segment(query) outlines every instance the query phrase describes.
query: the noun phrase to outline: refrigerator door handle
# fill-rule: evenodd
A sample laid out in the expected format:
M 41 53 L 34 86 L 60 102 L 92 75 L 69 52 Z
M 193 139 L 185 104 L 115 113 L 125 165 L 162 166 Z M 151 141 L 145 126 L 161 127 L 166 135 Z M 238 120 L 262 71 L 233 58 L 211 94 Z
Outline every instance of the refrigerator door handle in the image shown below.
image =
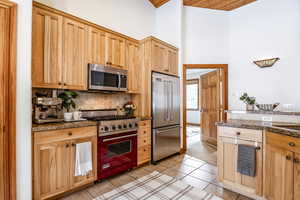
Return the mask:
M 170 104 L 169 119 L 170 121 L 174 121 L 173 120 L 174 115 L 172 118 L 172 113 L 174 108 L 173 107 L 173 102 L 174 98 L 173 93 L 173 83 L 174 82 L 170 81 Z
M 164 94 L 163 94 L 165 98 L 164 99 L 164 104 L 167 108 L 167 109 L 163 111 L 164 113 L 164 119 L 166 122 L 168 118 L 168 88 L 165 80 L 163 84 L 164 86 Z

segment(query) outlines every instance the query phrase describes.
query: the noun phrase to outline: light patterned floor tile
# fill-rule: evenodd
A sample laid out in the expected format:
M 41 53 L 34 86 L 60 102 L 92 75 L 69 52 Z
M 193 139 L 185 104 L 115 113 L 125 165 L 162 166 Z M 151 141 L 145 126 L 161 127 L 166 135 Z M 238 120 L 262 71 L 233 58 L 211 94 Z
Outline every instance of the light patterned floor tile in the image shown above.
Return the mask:
M 215 185 L 211 184 L 210 184 L 205 188 L 205 192 L 206 191 L 220 197 L 221 198 L 223 198 L 225 200 L 237 200 L 239 194 L 236 193 Z
M 180 179 L 187 175 L 187 174 L 174 169 L 168 169 L 164 171 L 163 172 L 163 173 L 169 176 L 174 177 Z
M 183 161 L 183 164 L 193 167 L 198 168 L 204 165 L 205 164 L 207 164 L 205 162 L 200 160 L 187 159 Z
M 209 173 L 217 175 L 217 167 L 213 165 L 207 163 L 207 164 L 204 165 L 200 167 L 200 169 L 205 171 Z
M 188 175 L 183 178 L 181 180 L 186 183 L 190 185 L 203 190 L 205 188 L 209 185 L 209 183 L 193 177 Z
M 254 200 L 250 198 L 242 195 L 239 195 L 238 199 L 236 200 Z
M 189 175 L 202 180 L 212 183 L 215 183 L 216 177 L 216 175 L 208 173 L 208 172 L 198 169 L 196 169 L 196 170 L 189 174 Z
M 110 183 L 110 182 L 106 180 L 107 181 L 105 181 L 98 183 L 91 187 L 86 189 L 89 194 L 94 197 L 94 198 L 99 196 L 114 189 L 116 187 Z
M 123 175 L 116 176 L 108 180 L 113 186 L 118 187 L 122 185 L 124 185 L 135 180 L 136 179 L 126 174 L 121 174 Z

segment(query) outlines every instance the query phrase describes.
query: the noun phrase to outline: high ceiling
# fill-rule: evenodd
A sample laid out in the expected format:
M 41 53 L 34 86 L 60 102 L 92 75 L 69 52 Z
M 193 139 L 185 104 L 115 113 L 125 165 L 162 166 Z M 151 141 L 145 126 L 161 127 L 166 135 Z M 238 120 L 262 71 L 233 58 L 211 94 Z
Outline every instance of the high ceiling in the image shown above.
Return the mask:
M 257 0 L 183 0 L 183 2 L 185 6 L 189 6 L 205 8 L 220 10 L 230 11 L 256 1 Z M 158 8 L 159 7 L 171 0 L 149 0 L 154 6 Z

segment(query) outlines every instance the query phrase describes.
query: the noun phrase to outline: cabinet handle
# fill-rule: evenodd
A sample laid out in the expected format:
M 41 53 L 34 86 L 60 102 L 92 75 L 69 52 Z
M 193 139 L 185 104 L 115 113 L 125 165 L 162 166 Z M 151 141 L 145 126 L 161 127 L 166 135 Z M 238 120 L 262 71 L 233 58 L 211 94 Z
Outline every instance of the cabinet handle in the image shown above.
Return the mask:
M 67 86 L 67 84 L 65 83 L 62 84 L 65 86 Z
M 238 136 L 242 134 L 239 132 L 237 132 L 236 135 L 238 135 Z
M 62 85 L 62 83 L 60 82 L 58 82 L 58 85 Z
M 290 142 L 288 145 L 291 147 L 295 147 L 296 146 L 294 142 Z
M 286 160 L 291 160 L 292 159 L 290 155 L 287 155 L 286 158 Z
M 144 134 L 146 134 L 146 131 L 144 131 Z
M 146 140 L 144 140 L 144 143 L 146 143 Z
M 68 135 L 71 136 L 72 136 L 72 132 L 69 132 Z
M 75 147 L 75 145 L 76 144 L 72 143 L 72 146 Z
M 70 147 L 69 146 L 69 144 L 66 144 L 66 148 Z
M 298 164 L 300 161 L 299 160 L 295 158 L 294 161 L 294 163 Z

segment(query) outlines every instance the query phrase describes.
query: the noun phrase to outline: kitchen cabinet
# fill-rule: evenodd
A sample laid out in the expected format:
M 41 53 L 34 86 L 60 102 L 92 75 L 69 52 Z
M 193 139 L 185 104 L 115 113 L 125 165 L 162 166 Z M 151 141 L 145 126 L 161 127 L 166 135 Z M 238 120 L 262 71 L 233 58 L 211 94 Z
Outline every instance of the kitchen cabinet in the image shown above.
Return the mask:
M 51 198 L 63 193 L 84 185 L 91 183 L 96 180 L 97 176 L 96 166 L 97 152 L 97 127 L 82 127 L 84 128 L 65 129 L 61 130 L 38 132 L 33 133 L 34 137 L 33 142 L 33 184 L 34 182 L 33 189 L 34 199 L 38 200 Z M 75 156 L 76 144 L 85 142 L 92 142 L 92 148 L 93 170 L 88 175 L 75 177 L 74 175 L 75 167 Z
M 165 74 L 174 75 L 178 75 L 178 49 L 167 43 L 153 37 L 149 37 L 141 41 L 140 46 L 141 64 L 141 68 L 140 95 L 134 98 L 134 103 L 139 105 L 137 112 L 139 116 L 147 117 L 151 117 L 151 110 L 152 104 L 151 95 L 152 87 L 151 89 L 152 77 L 152 71 L 160 72 Z
M 62 56 L 63 36 L 62 31 L 63 17 L 54 13 L 44 10 L 39 8 L 33 7 L 33 14 L 32 37 L 32 87 L 51 88 L 62 88 Z
M 127 65 L 126 64 L 126 40 L 123 38 L 111 33 L 106 33 L 106 65 L 123 69 L 128 69 Z
M 270 132 L 266 132 L 265 160 L 264 183 L 264 197 L 269 200 L 298 200 L 300 197 L 299 187 L 300 183 L 300 151 L 299 149 L 300 139 L 292 137 L 282 135 Z
M 139 44 L 134 42 L 126 41 L 126 61 L 128 68 L 128 92 L 131 93 L 139 93 L 140 91 L 141 69 L 140 62 L 140 58 L 139 53 L 140 55 L 140 49 Z
M 227 188 L 237 191 L 241 193 L 247 194 L 252 197 L 262 196 L 263 182 L 263 154 L 262 135 L 262 131 L 258 130 L 244 129 L 233 128 L 223 127 L 218 127 L 218 176 L 218 180 Z M 238 150 L 238 144 L 242 144 L 246 145 L 255 146 L 257 142 L 256 159 L 256 173 L 255 177 L 252 177 L 240 174 L 237 170 Z
M 151 157 L 151 120 L 147 120 L 145 121 L 141 121 L 139 122 L 138 137 L 138 166 L 146 163 L 150 161 Z
M 169 48 L 168 51 L 168 71 L 170 74 L 178 76 L 178 50 L 176 50 Z
M 84 24 L 64 17 L 63 30 L 64 35 L 63 40 L 64 40 L 63 49 L 63 80 L 64 88 L 67 89 L 79 90 L 83 90 L 87 89 L 87 73 L 88 69 L 87 56 L 87 45 L 88 27 Z
M 96 64 L 105 65 L 106 41 L 105 32 L 99 29 L 93 27 L 89 27 L 88 40 L 88 62 L 94 64 Z

